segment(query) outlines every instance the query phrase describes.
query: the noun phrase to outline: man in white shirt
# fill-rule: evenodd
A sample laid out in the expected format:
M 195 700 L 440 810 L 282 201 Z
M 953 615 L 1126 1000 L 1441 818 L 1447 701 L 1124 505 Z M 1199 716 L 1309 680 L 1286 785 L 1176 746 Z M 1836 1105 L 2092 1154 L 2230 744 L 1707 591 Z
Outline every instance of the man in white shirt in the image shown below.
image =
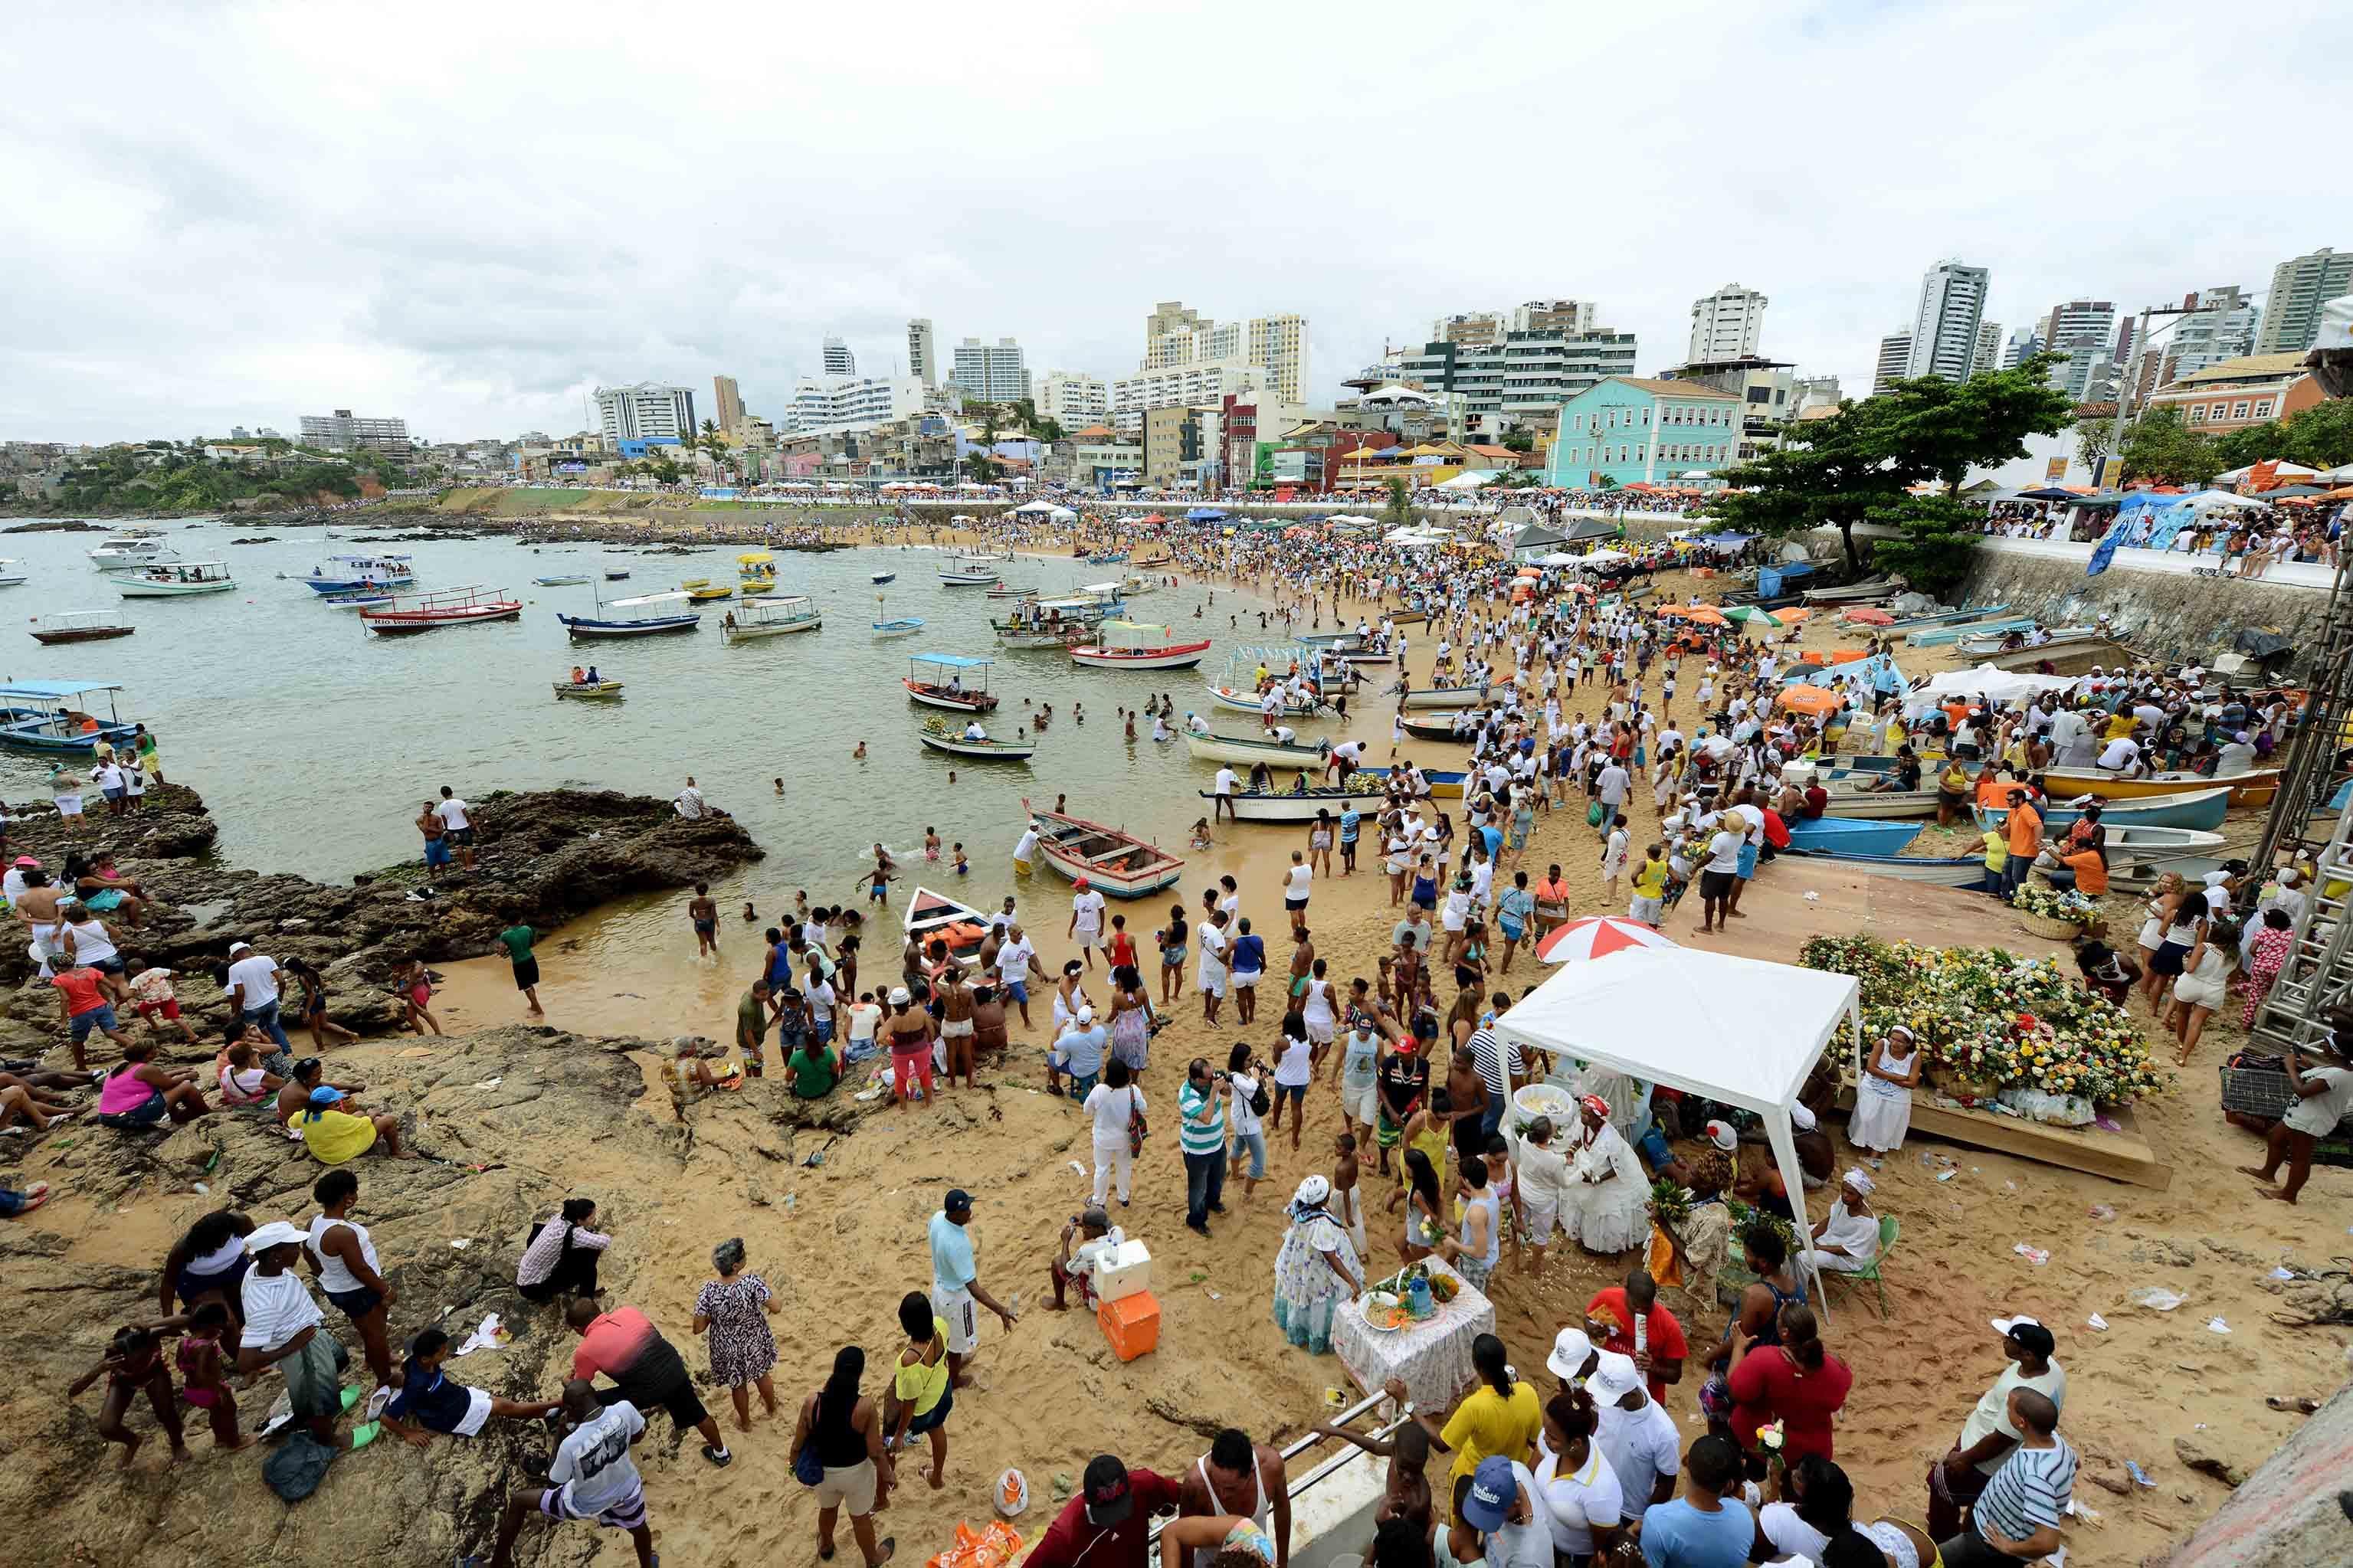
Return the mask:
M 547 1470 L 549 1488 L 520 1489 L 510 1493 L 500 1524 L 491 1568 L 511 1568 L 514 1543 L 525 1519 L 536 1514 L 552 1521 L 586 1520 L 629 1533 L 641 1565 L 655 1561 L 639 1474 L 629 1450 L 646 1434 L 646 1423 L 637 1406 L 625 1398 L 600 1406 L 590 1381 L 575 1379 L 564 1386 L 565 1418 L 569 1428 Z
M 259 1026 L 290 1061 L 291 1046 L 280 1020 L 281 975 L 275 960 L 257 953 L 249 944 L 240 942 L 230 944 L 226 983 L 227 997 L 248 1026 Z
M 440 787 L 441 801 L 433 808 L 444 824 L 446 838 L 459 853 L 461 868 L 471 870 L 475 864 L 475 831 L 471 824 L 469 804 L 455 795 L 452 787 L 446 785 Z
M 1195 942 L 1198 951 L 1197 979 L 1202 995 L 1204 1021 L 1213 1026 L 1219 1023 L 1219 1008 L 1229 988 L 1229 975 L 1226 962 L 1230 942 L 1226 931 L 1229 917 L 1223 909 L 1215 910 L 1195 928 Z
M 1089 880 L 1083 878 L 1076 879 L 1071 907 L 1072 911 L 1066 937 L 1076 942 L 1090 972 L 1093 949 L 1102 944 L 1106 900 L 1104 894 L 1092 889 Z
M 1230 763 L 1221 762 L 1213 784 L 1213 824 L 1219 819 L 1239 822 L 1232 801 L 1240 779 Z
M 1700 889 L 1702 894 L 1704 922 L 1699 934 L 1709 934 L 1729 921 L 1729 901 L 1736 885 L 1740 853 L 1745 838 L 1746 823 L 1744 818 L 1736 831 L 1729 823 L 1716 831 L 1707 843 L 1708 858 L 1701 873 Z
M 1037 962 L 1034 948 L 1024 934 L 1023 928 L 1018 921 L 1008 921 L 997 955 L 998 973 L 1005 999 L 1018 1004 L 1025 1028 L 1033 1027 L 1028 1009 L 1029 994 L 1027 980 L 1033 973 L 1041 982 L 1048 977 Z
M 1613 758 L 1601 768 L 1597 779 L 1597 795 L 1603 807 L 1600 828 L 1606 835 L 1612 820 L 1623 806 L 1630 785 L 1630 776 L 1626 769 Z
M 1599 1409 L 1594 1442 L 1620 1480 L 1623 1505 L 1629 1517 L 1639 1517 L 1646 1507 L 1671 1500 L 1680 1468 L 1680 1437 L 1674 1421 L 1647 1393 L 1642 1373 L 1631 1357 L 1620 1352 L 1602 1351 L 1586 1384 Z
M 2140 748 L 2135 740 L 2128 736 L 2121 736 L 2108 742 L 2097 758 L 2096 766 L 2102 772 L 2126 777 L 2136 776 L 2139 772 Z
M 333 1429 L 343 1408 L 340 1378 L 349 1354 L 334 1336 L 321 1331 L 323 1315 L 293 1266 L 302 1255 L 307 1231 L 285 1221 L 275 1221 L 256 1227 L 244 1240 L 253 1263 L 239 1287 L 243 1322 L 236 1355 L 237 1371 L 251 1375 L 274 1363 L 283 1375 L 293 1416 L 324 1447 L 344 1450 L 375 1434 L 370 1424 L 346 1436 Z
M 1491 1455 L 1481 1461 L 1463 1497 L 1461 1523 L 1478 1532 L 1483 1542 L 1477 1552 L 1489 1568 L 1551 1568 L 1555 1555 L 1550 1513 L 1533 1476 L 1524 1462 L 1501 1455 Z M 1451 1554 L 1461 1539 L 1459 1532 L 1449 1547 Z

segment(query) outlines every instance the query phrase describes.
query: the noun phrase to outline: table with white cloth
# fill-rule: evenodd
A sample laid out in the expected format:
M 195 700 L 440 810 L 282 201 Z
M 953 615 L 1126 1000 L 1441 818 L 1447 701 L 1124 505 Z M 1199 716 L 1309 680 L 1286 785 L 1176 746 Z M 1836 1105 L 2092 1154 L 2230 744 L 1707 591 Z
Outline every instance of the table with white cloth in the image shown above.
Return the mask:
M 1419 1408 L 1443 1412 L 1473 1379 L 1472 1343 L 1479 1335 L 1494 1331 L 1496 1318 L 1491 1300 L 1435 1256 L 1424 1260 L 1433 1277 L 1445 1274 L 1459 1287 L 1454 1300 L 1440 1305 L 1431 1317 L 1387 1332 L 1369 1326 L 1365 1315 L 1366 1294 L 1337 1308 L 1332 1325 L 1332 1348 L 1358 1386 L 1366 1394 L 1378 1393 L 1392 1375 L 1403 1381 L 1409 1399 Z

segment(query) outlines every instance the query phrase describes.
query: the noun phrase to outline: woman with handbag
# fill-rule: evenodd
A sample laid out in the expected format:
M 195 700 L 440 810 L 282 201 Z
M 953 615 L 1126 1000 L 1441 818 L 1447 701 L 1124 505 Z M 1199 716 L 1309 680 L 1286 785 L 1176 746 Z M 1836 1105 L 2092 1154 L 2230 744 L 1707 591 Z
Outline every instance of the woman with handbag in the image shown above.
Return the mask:
M 872 1400 L 859 1393 L 865 1363 L 863 1349 L 851 1344 L 838 1351 L 831 1374 L 822 1388 L 806 1397 L 800 1409 L 793 1442 L 795 1479 L 816 1491 L 819 1559 L 829 1562 L 835 1554 L 834 1536 L 840 1510 L 849 1510 L 852 1532 L 868 1568 L 879 1568 L 895 1551 L 895 1539 L 876 1542 L 871 1515 L 886 1502 L 894 1470 L 884 1445 L 882 1422 Z
M 1133 1074 L 1127 1064 L 1115 1055 L 1105 1068 L 1103 1080 L 1092 1088 L 1082 1104 L 1092 1120 L 1093 1204 L 1101 1207 L 1114 1181 L 1121 1206 L 1129 1205 L 1134 1162 L 1145 1134 L 1145 1097 L 1133 1084 Z

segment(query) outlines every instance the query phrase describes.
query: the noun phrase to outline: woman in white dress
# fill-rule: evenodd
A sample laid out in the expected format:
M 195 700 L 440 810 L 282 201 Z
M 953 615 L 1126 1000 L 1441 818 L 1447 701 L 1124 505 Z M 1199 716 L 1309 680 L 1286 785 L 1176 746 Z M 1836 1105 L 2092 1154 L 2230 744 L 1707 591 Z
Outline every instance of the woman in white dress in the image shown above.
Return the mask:
M 1332 1320 L 1342 1303 L 1354 1299 L 1363 1287 L 1362 1263 L 1348 1233 L 1326 1207 L 1332 1191 L 1327 1178 L 1312 1174 L 1302 1182 L 1288 1210 L 1290 1226 L 1274 1264 L 1272 1318 L 1290 1342 L 1318 1355 L 1330 1352 Z
M 1876 1183 L 1860 1167 L 1847 1171 L 1841 1180 L 1840 1194 L 1827 1215 L 1812 1231 L 1813 1246 L 1805 1252 L 1806 1264 L 1812 1269 L 1856 1272 L 1869 1266 L 1876 1258 L 1880 1243 L 1880 1220 L 1867 1200 Z
M 1644 1244 L 1649 1232 L 1647 1179 L 1635 1151 L 1609 1122 L 1608 1103 L 1589 1094 L 1579 1100 L 1580 1128 L 1566 1152 L 1569 1162 L 1568 1178 L 1562 1194 L 1559 1217 L 1563 1233 L 1591 1252 L 1617 1255 Z
M 1911 1089 L 1920 1079 L 1923 1061 L 1913 1030 L 1899 1024 L 1892 1027 L 1865 1063 L 1848 1131 L 1849 1141 L 1856 1148 L 1883 1152 L 1900 1150 L 1908 1130 L 1912 1106 Z

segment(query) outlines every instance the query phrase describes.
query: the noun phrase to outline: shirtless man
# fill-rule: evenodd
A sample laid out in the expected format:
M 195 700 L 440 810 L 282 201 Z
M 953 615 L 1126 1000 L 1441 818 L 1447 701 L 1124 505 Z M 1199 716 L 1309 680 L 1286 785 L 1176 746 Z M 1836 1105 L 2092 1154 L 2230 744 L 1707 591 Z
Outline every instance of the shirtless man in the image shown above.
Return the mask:
M 718 909 L 716 900 L 710 897 L 707 882 L 696 882 L 695 896 L 690 900 L 687 911 L 698 940 L 698 957 L 718 957 L 716 937 Z
M 24 871 L 25 888 L 14 900 L 14 910 L 31 923 L 33 936 L 46 954 L 55 955 L 62 952 L 62 934 L 59 929 L 58 907 L 62 900 L 71 896 L 70 890 L 52 886 L 46 870 L 34 867 Z
M 1348 1443 L 1372 1456 L 1389 1459 L 1385 1493 L 1376 1513 L 1377 1525 L 1398 1519 L 1411 1523 L 1425 1540 L 1433 1527 L 1430 1487 L 1425 1471 L 1430 1449 L 1429 1433 L 1419 1423 L 1409 1421 L 1398 1426 L 1390 1439 L 1366 1437 L 1347 1428 L 1327 1425 L 1313 1427 L 1315 1433 Z
M 1335 1137 L 1335 1165 L 1331 1179 L 1332 1192 L 1328 1210 L 1348 1234 L 1360 1259 L 1369 1257 L 1362 1194 L 1359 1189 L 1360 1168 L 1356 1134 L 1342 1131 Z
M 1474 1053 L 1466 1047 L 1453 1051 L 1448 1067 L 1447 1089 L 1451 1103 L 1449 1137 L 1455 1149 L 1458 1168 L 1472 1160 L 1484 1158 L 1486 1136 L 1480 1121 L 1489 1100 L 1485 1086 L 1477 1069 Z
M 1208 1452 L 1184 1477 L 1180 1486 L 1178 1518 L 1227 1516 L 1251 1520 L 1273 1537 L 1276 1551 L 1272 1568 L 1289 1568 L 1292 1515 L 1285 1467 L 1280 1451 L 1271 1445 L 1253 1442 L 1240 1430 L 1229 1427 L 1216 1434 Z
M 943 1007 L 940 1035 L 944 1047 L 944 1075 L 942 1089 L 950 1087 L 961 1070 L 967 1089 L 975 1088 L 976 1048 L 975 1000 L 960 965 L 950 964 L 938 993 Z

